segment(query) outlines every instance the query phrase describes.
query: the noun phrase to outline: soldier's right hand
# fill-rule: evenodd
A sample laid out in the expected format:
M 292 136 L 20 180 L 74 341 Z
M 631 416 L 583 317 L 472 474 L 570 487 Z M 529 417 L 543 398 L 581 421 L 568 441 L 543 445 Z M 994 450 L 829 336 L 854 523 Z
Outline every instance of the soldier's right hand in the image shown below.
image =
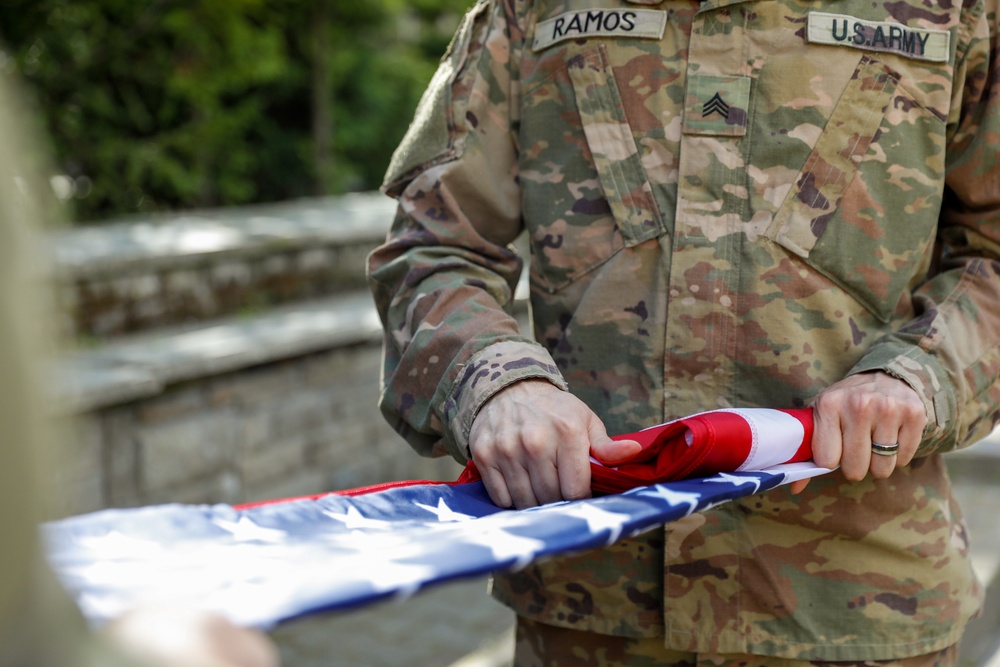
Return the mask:
M 490 497 L 496 505 L 520 509 L 557 501 L 590 497 L 590 454 L 612 464 L 625 460 L 639 451 L 641 446 L 633 440 L 611 440 L 601 420 L 579 399 L 544 380 L 522 380 L 506 387 L 490 398 L 480 409 L 471 427 L 469 447 Z

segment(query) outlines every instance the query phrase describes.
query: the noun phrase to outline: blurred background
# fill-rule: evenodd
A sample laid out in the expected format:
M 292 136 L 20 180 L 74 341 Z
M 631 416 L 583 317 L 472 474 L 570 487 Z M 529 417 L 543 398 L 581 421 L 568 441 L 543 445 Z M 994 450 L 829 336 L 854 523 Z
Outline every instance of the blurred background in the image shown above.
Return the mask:
M 419 459 L 388 426 L 377 409 L 381 333 L 364 280 L 365 255 L 385 237 L 395 204 L 376 192 L 395 146 L 405 133 L 417 103 L 471 0 L 149 0 L 0 0 L 0 74 L 20 80 L 49 154 L 47 180 L 59 213 L 38 221 L 44 250 L 54 262 L 60 328 L 69 344 L 54 365 L 52 388 L 58 415 L 72 419 L 73 429 L 53 457 L 53 517 L 162 502 L 235 503 L 308 494 L 398 479 L 454 479 L 460 470 L 452 461 Z M 509 652 L 511 615 L 487 596 L 485 579 L 444 586 L 404 604 L 387 604 L 352 614 L 318 616 L 283 625 L 272 632 L 286 666 L 502 664 Z
M 149 0 L 7 0 L 0 4 L 0 69 L 19 73 L 31 86 L 54 149 L 57 193 L 68 203 L 74 222 L 87 225 L 127 214 L 247 204 L 376 189 L 392 151 L 408 125 L 412 111 L 470 0 L 366 0 L 360 3 L 329 0 Z
M 60 327 L 70 345 L 53 366 L 54 410 L 75 424 L 53 459 L 53 516 L 165 502 L 235 503 L 308 494 L 399 479 L 453 479 L 460 470 L 452 461 L 419 459 L 385 423 L 377 408 L 381 332 L 364 279 L 365 255 L 385 237 L 395 204 L 376 192 L 388 161 L 470 0 L 0 0 L 0 73 L 21 79 L 50 153 L 47 181 L 62 213 L 45 220 L 41 244 L 54 265 Z M 352 614 L 315 616 L 283 625 L 272 632 L 287 667 L 342 665 L 480 666 L 508 664 L 513 617 L 487 596 L 484 579 L 442 586 L 403 604 L 386 604 Z M 1000 538 L 993 515 L 1000 504 L 1000 439 L 950 458 L 957 489 L 967 508 L 979 576 L 997 581 Z M 969 639 L 966 664 L 985 664 L 1000 646 L 1000 585 L 993 584 L 990 610 Z M 527 309 L 522 287 L 515 312 L 524 320 Z

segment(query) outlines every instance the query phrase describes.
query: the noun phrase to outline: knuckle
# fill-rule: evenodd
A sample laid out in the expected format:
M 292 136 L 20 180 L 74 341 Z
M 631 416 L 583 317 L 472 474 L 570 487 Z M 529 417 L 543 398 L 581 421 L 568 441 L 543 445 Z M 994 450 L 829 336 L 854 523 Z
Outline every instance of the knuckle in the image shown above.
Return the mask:
M 925 410 L 922 404 L 916 403 L 907 403 L 904 414 L 907 420 L 922 429 L 927 424 L 928 420 Z
M 579 500 L 590 496 L 589 484 L 589 480 L 581 479 L 573 479 L 563 484 L 562 497 L 566 500 Z
M 502 461 L 509 462 L 515 460 L 517 456 L 518 445 L 516 440 L 511 438 L 504 438 L 494 441 L 492 447 L 488 450 L 490 458 L 493 462 L 498 463 Z
M 867 392 L 854 392 L 848 395 L 848 406 L 852 412 L 861 415 L 870 415 L 877 407 L 875 404 L 878 400 L 876 396 Z
M 826 468 L 835 468 L 839 462 L 834 456 L 824 453 L 820 453 L 818 454 L 814 454 L 814 461 L 818 466 Z
M 538 429 L 529 429 L 522 432 L 520 446 L 523 451 L 528 458 L 534 460 L 543 458 L 546 452 L 548 444 L 548 438 Z

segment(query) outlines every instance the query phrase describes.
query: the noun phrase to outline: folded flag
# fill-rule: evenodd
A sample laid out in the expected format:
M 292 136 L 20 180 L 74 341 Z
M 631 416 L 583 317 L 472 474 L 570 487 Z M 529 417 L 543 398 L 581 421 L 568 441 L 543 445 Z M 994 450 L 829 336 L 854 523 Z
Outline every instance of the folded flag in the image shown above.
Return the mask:
M 812 457 L 811 445 L 813 418 L 811 409 L 726 409 L 701 413 L 628 434 L 613 436 L 614 440 L 637 440 L 642 448 L 636 455 L 613 466 L 596 459 L 591 459 L 591 488 L 596 493 L 618 493 L 639 486 L 725 472 L 766 469 L 781 464 L 809 461 Z M 479 480 L 480 476 L 474 463 L 470 461 L 459 481 Z
M 356 607 L 387 598 L 404 598 L 423 588 L 455 579 L 522 567 L 536 559 L 603 546 L 735 498 L 759 493 L 783 484 L 829 472 L 806 460 L 811 427 L 810 411 L 736 410 L 705 413 L 633 434 L 644 448 L 632 461 L 611 468 L 593 462 L 595 492 L 612 494 L 518 511 L 493 506 L 472 467 L 455 483 L 403 482 L 316 496 L 235 507 L 226 505 L 169 505 L 101 511 L 43 525 L 49 562 L 88 618 L 97 625 L 140 604 L 168 602 L 216 611 L 243 625 L 266 627 L 312 612 Z M 693 475 L 698 478 L 656 483 Z

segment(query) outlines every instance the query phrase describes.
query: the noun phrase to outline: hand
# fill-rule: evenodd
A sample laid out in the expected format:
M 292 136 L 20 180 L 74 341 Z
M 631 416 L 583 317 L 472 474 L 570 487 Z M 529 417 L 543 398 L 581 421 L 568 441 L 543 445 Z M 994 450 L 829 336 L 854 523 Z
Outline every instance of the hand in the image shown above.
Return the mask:
M 491 499 L 498 506 L 524 508 L 561 500 L 582 499 L 590 496 L 590 453 L 609 463 L 620 462 L 637 453 L 642 447 L 633 440 L 610 440 L 601 420 L 579 399 L 544 380 L 522 380 L 506 387 L 493 396 L 483 405 L 472 424 L 469 447 Z
M 813 403 L 815 428 L 812 439 L 813 460 L 820 466 L 831 468 L 839 466 L 846 479 L 856 481 L 863 479 L 870 472 L 875 479 L 886 479 L 896 467 L 908 465 L 916 453 L 927 419 L 925 409 L 919 396 L 908 384 L 881 371 L 852 375 L 832 385 L 817 395 Z M 897 455 L 885 456 L 872 452 L 872 442 L 888 445 L 899 444 Z M 797 493 L 804 489 L 809 480 L 802 480 L 791 485 L 792 492 Z
M 140 664 L 161 667 L 279 667 L 278 651 L 268 637 L 259 631 L 237 626 L 217 614 L 169 606 L 149 606 L 133 610 L 108 623 L 102 630 L 102 634 L 116 647 Z

